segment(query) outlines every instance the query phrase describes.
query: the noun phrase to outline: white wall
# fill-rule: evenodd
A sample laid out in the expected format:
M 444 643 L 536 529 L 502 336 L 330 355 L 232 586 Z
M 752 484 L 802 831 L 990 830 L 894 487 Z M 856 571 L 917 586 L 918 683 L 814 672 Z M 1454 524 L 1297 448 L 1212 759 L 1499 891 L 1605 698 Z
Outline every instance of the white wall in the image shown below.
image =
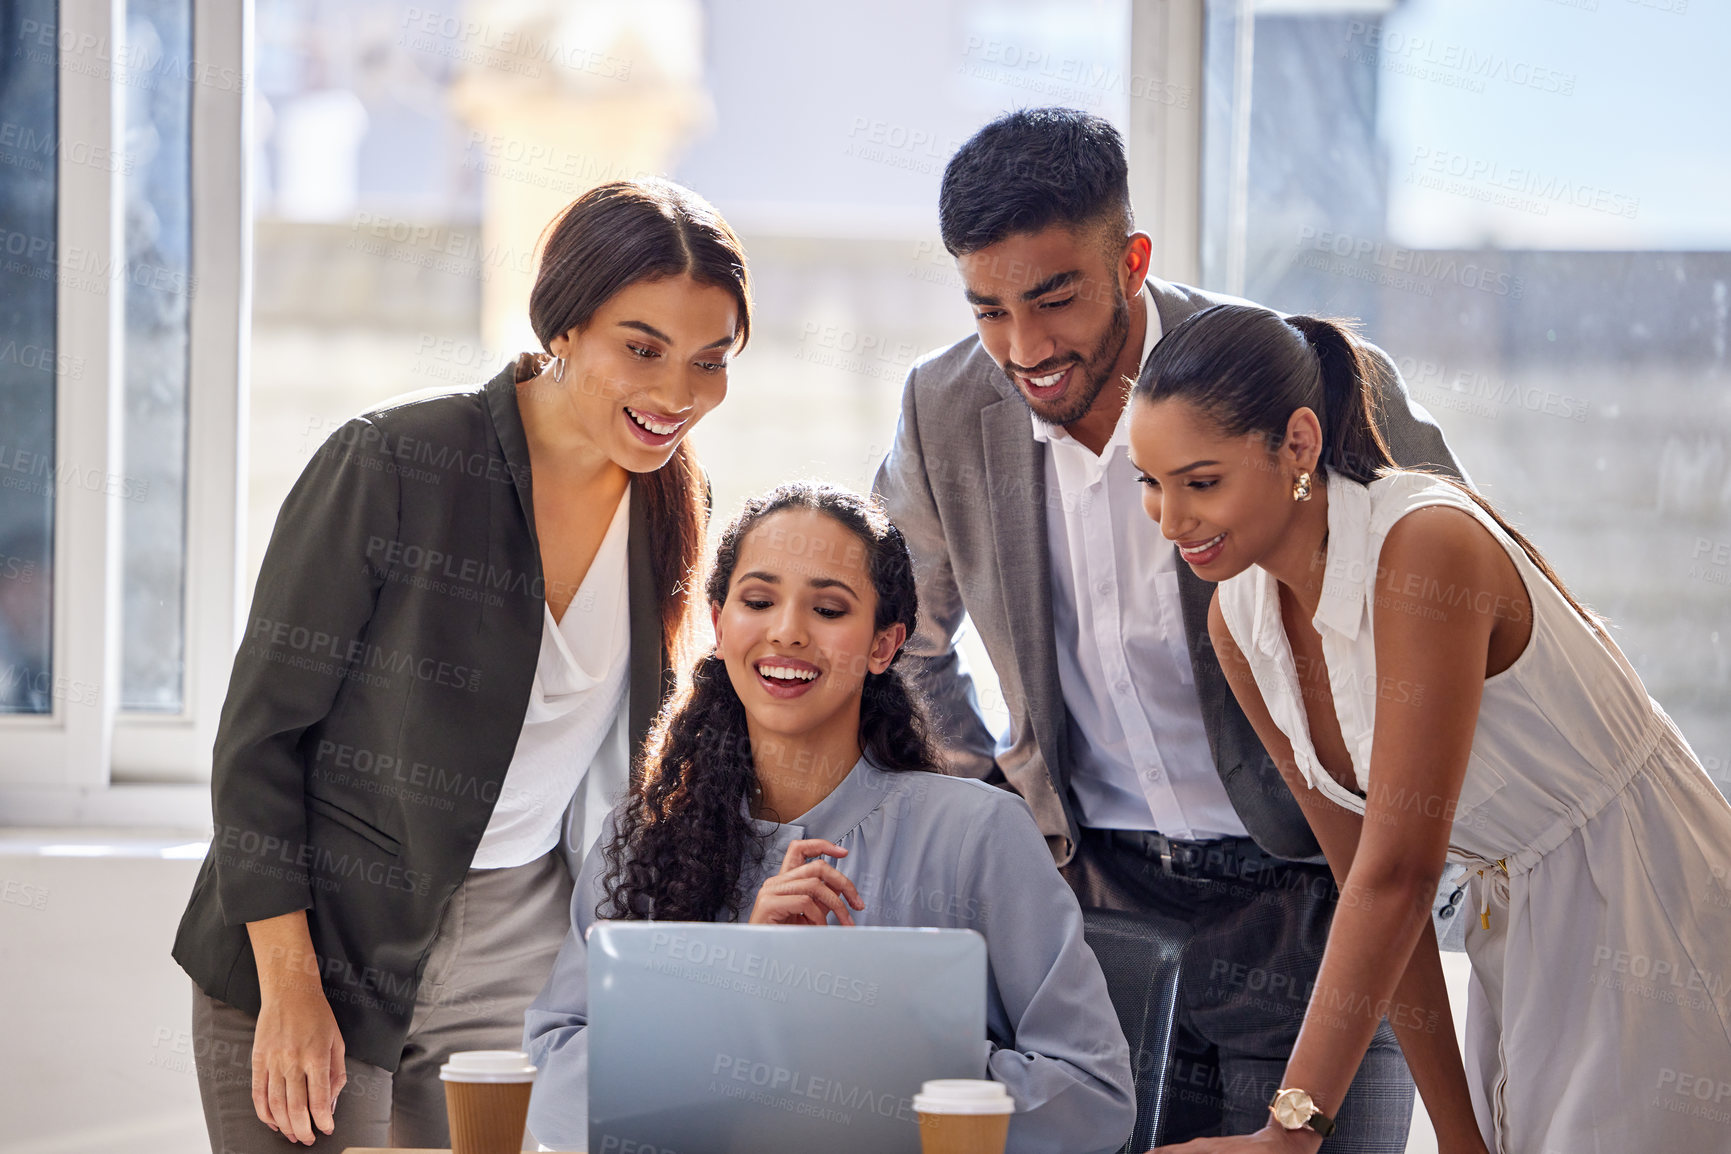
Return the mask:
M 43 856 L 41 846 L 92 846 L 92 831 L 0 830 L 0 983 L 5 1045 L 0 1045 L 0 1151 L 12 1154 L 195 1154 L 207 1146 L 190 1049 L 190 982 L 168 954 L 198 867 L 198 860 L 164 859 L 161 851 L 204 840 L 209 834 L 123 835 L 104 844 L 122 856 Z

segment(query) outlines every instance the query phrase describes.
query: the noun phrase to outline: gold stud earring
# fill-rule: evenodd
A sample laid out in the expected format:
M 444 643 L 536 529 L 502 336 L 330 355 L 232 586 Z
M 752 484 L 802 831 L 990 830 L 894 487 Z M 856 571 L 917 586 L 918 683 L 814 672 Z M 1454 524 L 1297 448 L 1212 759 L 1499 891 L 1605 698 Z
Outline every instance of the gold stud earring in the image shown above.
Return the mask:
M 1311 475 L 1308 471 L 1300 474 L 1293 484 L 1292 497 L 1295 502 L 1309 500 L 1312 494 Z

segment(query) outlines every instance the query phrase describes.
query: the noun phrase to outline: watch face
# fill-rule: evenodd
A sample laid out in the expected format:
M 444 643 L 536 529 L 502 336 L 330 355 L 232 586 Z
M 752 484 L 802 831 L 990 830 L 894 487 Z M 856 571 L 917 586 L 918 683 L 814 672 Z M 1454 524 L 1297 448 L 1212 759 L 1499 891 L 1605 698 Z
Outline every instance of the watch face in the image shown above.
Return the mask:
M 1304 1127 L 1310 1118 L 1316 1111 L 1313 1100 L 1307 1092 L 1297 1089 L 1288 1089 L 1278 1094 L 1271 1107 L 1276 1121 L 1285 1129 L 1299 1129 Z

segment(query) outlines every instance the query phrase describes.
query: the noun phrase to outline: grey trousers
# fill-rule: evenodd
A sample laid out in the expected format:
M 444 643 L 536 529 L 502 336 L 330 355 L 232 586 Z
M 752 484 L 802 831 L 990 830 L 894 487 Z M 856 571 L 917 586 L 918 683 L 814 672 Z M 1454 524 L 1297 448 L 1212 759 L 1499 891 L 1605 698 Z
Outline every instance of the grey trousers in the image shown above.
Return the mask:
M 452 1051 L 521 1048 L 525 1010 L 545 982 L 570 924 L 571 877 L 565 861 L 556 851 L 522 867 L 470 871 L 447 906 L 432 947 L 398 1068 L 394 1073 L 352 1058 L 346 1060 L 348 1080 L 336 1103 L 333 1135 L 318 1134 L 313 1148 L 337 1154 L 349 1147 L 443 1148 L 450 1145 L 443 1089 L 437 1071 Z M 251 1052 L 257 1017 L 210 997 L 195 985 L 192 1029 L 197 1076 L 213 1154 L 279 1154 L 299 1146 L 272 1131 L 257 1116 L 252 1101 Z M 536 1150 L 537 1142 L 526 1136 L 525 1149 Z
M 1062 871 L 1083 905 L 1132 912 L 1152 910 L 1190 924 L 1194 936 L 1186 948 L 1160 1143 L 1174 1144 L 1200 1137 L 1251 1133 L 1263 1125 L 1305 1016 L 1336 904 L 1336 888 L 1327 867 L 1293 863 L 1230 880 L 1173 877 L 1147 856 L 1121 847 L 1101 831 L 1084 828 L 1075 857 Z M 1382 1022 L 1335 1117 L 1338 1129 L 1321 1145 L 1321 1154 L 1399 1154 L 1406 1149 L 1415 1089 L 1393 1031 L 1386 1020 Z

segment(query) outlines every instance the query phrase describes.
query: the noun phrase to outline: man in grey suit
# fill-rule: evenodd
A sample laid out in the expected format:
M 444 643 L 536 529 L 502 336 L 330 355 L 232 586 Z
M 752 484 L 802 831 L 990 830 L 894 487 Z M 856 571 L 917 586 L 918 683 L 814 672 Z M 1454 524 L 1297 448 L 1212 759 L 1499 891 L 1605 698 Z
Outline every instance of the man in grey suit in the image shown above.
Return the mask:
M 1030 804 L 1055 859 L 1084 905 L 1167 917 L 1189 926 L 1161 1142 L 1260 1129 L 1301 1025 L 1336 900 L 1336 888 L 1303 815 L 1234 699 L 1210 648 L 1205 616 L 1214 587 L 1194 574 L 1144 513 L 1127 452 L 1127 389 L 1163 331 L 1224 298 L 1149 277 L 1150 238 L 1132 229 L 1123 141 L 1107 121 L 1071 109 L 1018 110 L 982 128 L 948 163 L 940 196 L 940 227 L 976 316 L 977 333 L 917 364 L 908 377 L 896 439 L 874 485 L 914 552 L 922 620 L 908 650 L 945 742 L 950 771 L 1009 785 Z M 1402 1151 L 1409 1129 L 1414 1085 L 1386 1020 L 1337 1114 L 1327 1151 Z M 1459 472 L 1438 428 L 1408 397 L 1397 370 L 1380 350 L 1368 348 L 1380 379 L 1384 434 L 1398 462 Z M 956 642 L 966 616 L 978 631 L 997 674 L 1012 725 L 1002 746 L 985 723 Z

